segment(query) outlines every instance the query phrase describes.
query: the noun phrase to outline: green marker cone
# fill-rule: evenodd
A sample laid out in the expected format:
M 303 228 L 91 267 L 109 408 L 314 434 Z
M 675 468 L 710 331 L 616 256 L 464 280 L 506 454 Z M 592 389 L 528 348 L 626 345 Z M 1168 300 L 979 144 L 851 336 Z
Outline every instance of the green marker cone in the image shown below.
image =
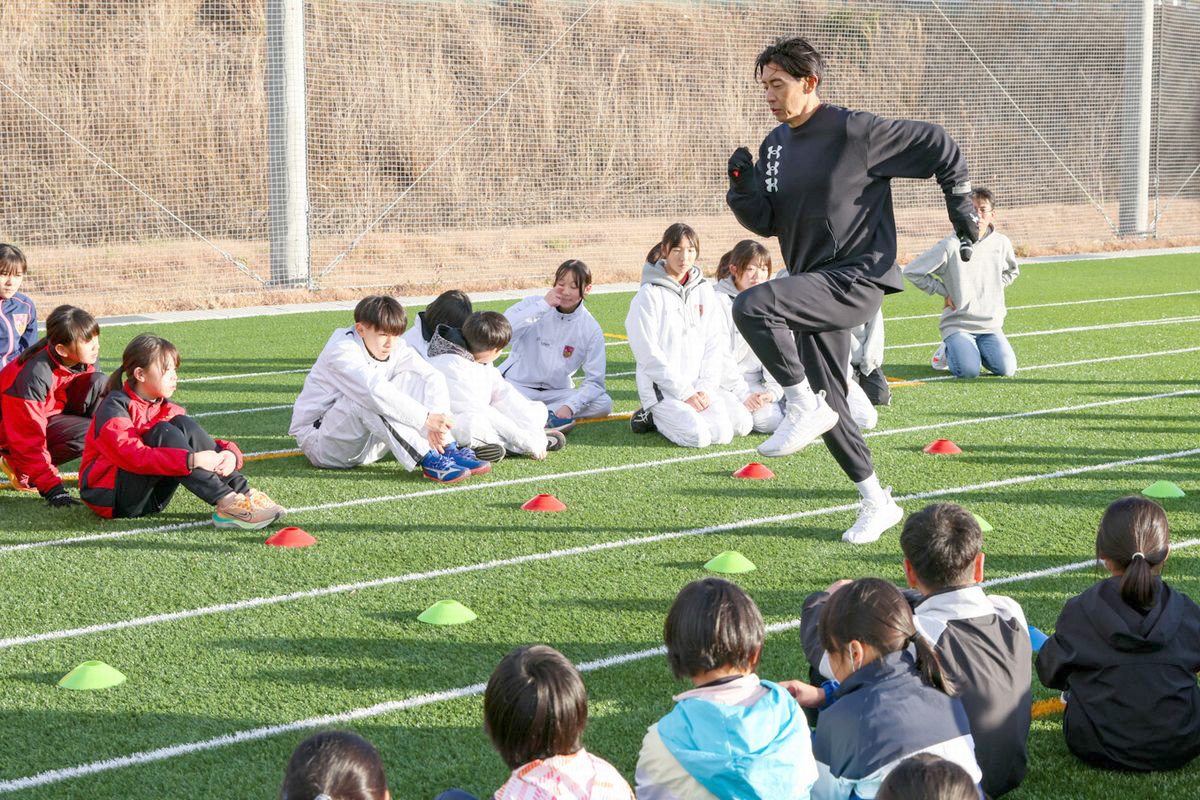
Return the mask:
M 1175 484 L 1169 481 L 1163 480 L 1159 480 L 1142 490 L 1143 495 L 1154 498 L 1177 498 L 1184 497 L 1185 493 Z
M 420 614 L 417 619 L 422 622 L 433 625 L 454 625 L 467 623 L 477 619 L 477 615 L 472 610 L 455 600 L 439 600 Z
M 126 682 L 126 676 L 116 669 L 101 661 L 87 661 L 80 664 L 64 676 L 58 683 L 59 687 L 72 690 L 96 690 L 114 687 Z
M 994 528 L 988 521 L 976 514 L 972 513 L 972 515 L 979 526 L 981 531 L 985 533 L 993 531 Z
M 705 569 L 718 573 L 735 574 L 748 572 L 756 569 L 755 565 L 738 551 L 724 551 L 711 559 L 704 565 Z

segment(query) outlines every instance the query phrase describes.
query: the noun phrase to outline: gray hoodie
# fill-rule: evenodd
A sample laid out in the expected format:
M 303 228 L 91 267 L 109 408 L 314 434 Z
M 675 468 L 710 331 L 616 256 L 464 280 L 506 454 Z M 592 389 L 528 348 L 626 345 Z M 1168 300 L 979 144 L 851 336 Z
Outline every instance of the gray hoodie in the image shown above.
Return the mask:
M 956 332 L 975 334 L 1001 333 L 1006 313 L 1004 291 L 1020 274 L 1011 240 L 994 229 L 974 246 L 971 260 L 965 263 L 961 260 L 958 237 L 951 235 L 920 256 L 903 269 L 903 274 L 916 286 L 927 293 L 948 297 L 955 308 L 947 307 L 942 311 L 940 330 L 943 340 Z

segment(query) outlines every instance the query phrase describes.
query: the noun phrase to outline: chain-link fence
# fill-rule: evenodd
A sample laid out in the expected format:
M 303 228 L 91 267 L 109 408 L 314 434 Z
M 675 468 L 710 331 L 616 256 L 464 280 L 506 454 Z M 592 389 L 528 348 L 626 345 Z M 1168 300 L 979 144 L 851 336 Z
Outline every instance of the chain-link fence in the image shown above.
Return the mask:
M 583 258 L 601 280 L 629 279 L 665 225 L 682 218 L 699 229 L 705 262 L 745 235 L 724 206 L 724 163 L 735 146 L 755 147 L 773 124 L 751 70 L 756 52 L 776 35 L 804 34 L 826 55 L 825 101 L 945 124 L 968 154 L 974 183 L 994 189 L 1009 236 L 1027 253 L 1104 248 L 1149 235 L 1163 244 L 1200 236 L 1200 89 L 1194 68 L 1200 6 L 1192 2 L 994 0 L 843 0 L 763 3 L 504 0 L 449 3 L 411 0 L 6 0 L 0 11 L 7 46 L 0 52 L 0 239 L 25 247 L 31 261 L 30 292 L 46 303 L 67 299 L 104 311 L 191 307 L 351 295 L 366 286 L 419 294 L 454 286 L 478 289 L 539 284 L 567 257 Z M 918 252 L 949 231 L 934 183 L 896 182 L 901 254 Z

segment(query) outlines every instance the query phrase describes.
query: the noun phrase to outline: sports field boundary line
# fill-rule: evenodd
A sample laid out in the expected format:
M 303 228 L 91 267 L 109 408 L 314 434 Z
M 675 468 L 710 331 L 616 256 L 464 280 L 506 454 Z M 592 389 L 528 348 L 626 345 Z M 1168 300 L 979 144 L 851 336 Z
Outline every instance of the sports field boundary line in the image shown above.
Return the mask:
M 1190 323 L 1200 322 L 1200 315 L 1190 315 L 1179 317 L 1170 317 L 1153 320 L 1139 320 L 1088 326 L 1077 326 L 1065 328 L 1009 333 L 1004 334 L 1007 339 L 1036 336 L 1043 336 L 1092 331 Z M 921 347 L 935 347 L 940 345 L 944 342 L 940 339 L 936 341 L 885 346 L 884 351 L 916 348 Z
M 1196 295 L 1200 294 L 1200 289 L 1183 291 L 1137 295 L 1044 303 L 1007 306 L 1006 311 L 1011 311 L 1103 303 L 1122 301 Z M 942 313 L 936 313 L 883 318 L 885 323 L 923 319 L 941 318 Z
M 506 487 L 531 483 L 669 465 L 758 452 L 755 447 L 735 450 L 722 450 L 648 461 L 495 481 L 461 484 L 406 493 L 364 498 L 287 509 L 287 514 L 294 514 L 378 504 L 428 496 Z M 1094 408 L 1200 394 L 1200 389 L 1187 389 L 1141 396 L 1119 398 L 1082 404 L 939 422 L 865 433 L 864 438 L 895 435 L 1059 413 L 1066 413 Z M 207 519 L 51 540 L 12 544 L 0 546 L 0 554 L 42 548 L 156 533 L 177 531 L 209 526 Z
M 120 621 L 0 639 L 0 650 L 39 643 L 238 611 L 285 603 L 401 584 L 413 583 L 513 566 L 667 541 L 854 510 L 859 506 L 859 501 L 814 509 L 733 521 L 707 526 L 552 550 L 469 564 L 297 591 L 172 612 L 168 612 Z M 903 502 L 1101 471 L 1115 467 L 1160 461 L 1200 454 L 1200 447 L 1189 450 L 1146 456 L 1025 476 L 915 493 L 895 498 L 897 502 Z M 1055 574 L 1053 567 L 1046 575 Z
M 0 794 L 48 785 L 103 772 L 164 761 L 176 757 L 269 738 L 286 733 L 340 725 L 364 719 L 482 694 L 487 684 L 482 682 L 456 688 L 297 721 L 238 731 L 199 741 L 174 745 L 91 762 L 71 767 L 49 770 L 26 777 L 0 781 Z M 665 655 L 665 647 L 660 646 L 616 655 L 577 664 L 577 668 L 582 674 Z M 1097 563 L 1092 559 L 982 582 L 983 588 L 1034 579 L 1081 569 Z M 768 635 L 796 629 L 802 624 L 799 617 L 766 625 L 765 631 Z M 1200 544 L 1200 537 L 1173 544 L 1172 550 L 1182 550 Z M 1158 454 L 1144 458 L 1162 460 L 1175 454 Z M 1113 466 L 1130 462 L 1114 462 Z M 937 489 L 937 493 L 953 491 Z

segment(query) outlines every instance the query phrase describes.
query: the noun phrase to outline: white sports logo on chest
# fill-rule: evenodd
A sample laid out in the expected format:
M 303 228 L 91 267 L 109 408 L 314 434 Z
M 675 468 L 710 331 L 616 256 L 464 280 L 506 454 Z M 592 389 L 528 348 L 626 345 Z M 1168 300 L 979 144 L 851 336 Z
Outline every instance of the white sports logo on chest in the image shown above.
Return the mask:
M 782 145 L 767 146 L 767 156 L 768 160 L 765 167 L 765 172 L 767 176 L 765 183 L 767 192 L 774 192 L 778 191 L 780 160 L 782 152 Z

